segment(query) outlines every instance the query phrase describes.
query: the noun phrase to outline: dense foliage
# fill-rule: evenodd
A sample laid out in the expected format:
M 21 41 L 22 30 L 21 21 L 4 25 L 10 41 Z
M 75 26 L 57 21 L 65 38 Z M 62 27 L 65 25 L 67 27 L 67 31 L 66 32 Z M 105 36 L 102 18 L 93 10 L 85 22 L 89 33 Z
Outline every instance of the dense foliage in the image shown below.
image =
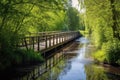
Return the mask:
M 92 0 L 84 0 L 84 4 L 85 6 L 84 8 L 86 9 L 85 18 L 84 16 L 85 25 L 87 29 L 92 36 L 92 40 L 95 45 L 97 46 L 100 51 L 96 52 L 95 57 L 97 59 L 100 61 L 101 60 L 108 63 L 113 63 L 111 64 L 116 63 L 114 64 L 119 63 L 120 59 L 120 53 L 119 55 L 120 51 L 120 44 L 119 46 L 120 40 L 120 9 L 119 4 L 120 6 L 120 1 L 118 0 L 96 0 L 98 1 Z
M 63 1 L 59 0 L 58 1 L 54 0 L 45 1 L 43 0 L 1 0 L 0 3 L 0 69 L 5 69 L 6 67 L 10 67 L 13 63 L 17 63 L 15 64 L 21 63 L 21 61 L 23 61 L 23 56 L 24 56 L 26 55 L 26 58 L 24 59 L 30 58 L 27 61 L 32 61 L 30 59 L 36 57 L 37 60 L 37 56 L 32 54 L 36 52 L 27 52 L 23 50 L 21 53 L 19 49 L 19 52 L 15 50 L 18 50 L 16 44 L 17 43 L 19 42 L 19 38 L 24 36 L 24 34 L 26 34 L 30 32 L 44 31 L 48 30 L 50 25 L 53 26 L 57 26 L 55 25 L 57 24 L 53 25 L 54 24 L 52 20 L 56 19 L 51 17 L 55 16 L 54 17 L 58 15 L 61 16 L 61 15 L 64 16 L 64 12 L 63 14 L 64 9 L 64 5 L 66 1 L 64 0 Z M 63 24 L 58 21 L 55 22 L 58 24 Z M 50 24 L 50 22 L 51 20 L 53 24 Z M 26 60 L 24 61 L 25 63 L 26 61 Z M 54 16 L 49 16 L 52 15 Z M 64 18 L 59 18 L 62 19 Z M 39 58 L 38 61 L 40 60 Z M 22 57 L 22 53 L 23 55 Z M 38 56 L 40 56 L 39 54 Z M 27 54 L 28 53 L 30 54 Z M 30 57 L 31 56 L 33 57 Z M 16 62 L 13 62 L 14 61 Z
M 23 66 L 29 66 L 37 64 L 43 62 L 44 60 L 40 54 L 41 53 L 34 52 L 34 50 L 28 49 L 30 50 L 25 50 L 17 49 L 13 52 L 6 52 L 6 55 L 4 52 L 2 56 L 1 55 L 0 64 L 0 71 L 2 71 L 8 68 L 9 70 L 9 67 L 15 67 L 20 66 L 18 67 Z
M 35 52 L 27 51 L 19 49 L 18 48 L 16 45 L 19 41 L 19 37 L 23 37 L 28 34 L 34 32 L 55 31 L 61 31 L 76 30 L 78 29 L 80 20 L 79 19 L 79 12 L 75 9 L 71 7 L 69 11 L 68 8 L 68 1 L 66 0 L 0 0 L 0 69 L 4 69 L 11 66 L 13 64 L 20 64 L 22 61 L 23 63 L 27 61 L 31 62 L 32 57 L 33 58 L 37 58 L 33 60 L 36 61 L 42 60 L 37 56 L 41 56 L 39 55 L 34 55 L 32 54 L 37 52 Z M 24 56 L 26 56 L 26 60 L 23 59 L 25 59 Z M 74 19 L 71 21 L 69 20 Z M 71 14 L 68 14 L 69 13 Z

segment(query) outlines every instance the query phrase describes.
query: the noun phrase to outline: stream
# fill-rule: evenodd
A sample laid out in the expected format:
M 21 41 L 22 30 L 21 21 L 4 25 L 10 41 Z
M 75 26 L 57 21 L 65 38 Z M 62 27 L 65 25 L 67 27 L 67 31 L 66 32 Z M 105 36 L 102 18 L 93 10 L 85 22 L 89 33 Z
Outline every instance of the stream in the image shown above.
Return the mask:
M 66 52 L 66 57 L 65 59 L 60 61 L 60 63 L 59 63 L 55 66 L 49 71 L 37 79 L 38 80 L 120 80 L 120 69 L 112 66 L 106 65 L 108 64 L 104 65 L 101 65 L 95 64 L 93 59 L 89 56 L 95 51 L 95 47 L 91 44 L 90 43 L 88 39 L 84 37 L 82 37 L 78 39 L 72 43 L 69 47 L 69 48 L 64 49 L 65 54 Z

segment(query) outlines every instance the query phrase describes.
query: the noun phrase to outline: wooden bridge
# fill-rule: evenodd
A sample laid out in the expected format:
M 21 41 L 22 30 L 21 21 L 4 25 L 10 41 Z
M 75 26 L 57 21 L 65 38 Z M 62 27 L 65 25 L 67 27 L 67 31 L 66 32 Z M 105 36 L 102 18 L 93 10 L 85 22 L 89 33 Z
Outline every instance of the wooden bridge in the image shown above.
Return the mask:
M 33 51 L 41 52 L 44 57 L 45 55 L 45 57 L 49 55 L 51 52 L 52 51 L 54 51 L 66 44 L 71 41 L 81 36 L 79 32 L 77 31 L 71 31 L 67 32 L 47 32 L 33 33 L 29 36 L 21 38 L 19 44 L 17 46 L 21 48 L 28 49 L 26 50 L 31 49 L 35 50 Z
M 66 43 L 67 44 L 70 43 L 72 41 L 81 36 L 79 32 L 69 31 L 71 32 L 48 32 L 32 33 L 31 35 L 24 37 L 20 38 L 20 40 L 18 44 L 17 45 L 19 48 L 24 49 L 28 49 L 26 50 L 33 49 L 35 51 L 40 52 L 44 58 L 44 62 L 42 62 L 38 64 L 30 66 L 14 68 L 14 69 L 11 73 L 10 71 L 11 75 L 8 77 L 8 74 L 7 77 L 1 76 L 5 79 L 7 78 L 7 79 L 20 80 L 35 80 L 39 77 L 42 77 L 42 75 L 50 70 L 51 70 L 51 68 L 58 64 L 60 61 L 66 58 L 66 54 L 65 56 L 63 50 L 65 49 L 62 47 L 66 46 L 67 47 Z

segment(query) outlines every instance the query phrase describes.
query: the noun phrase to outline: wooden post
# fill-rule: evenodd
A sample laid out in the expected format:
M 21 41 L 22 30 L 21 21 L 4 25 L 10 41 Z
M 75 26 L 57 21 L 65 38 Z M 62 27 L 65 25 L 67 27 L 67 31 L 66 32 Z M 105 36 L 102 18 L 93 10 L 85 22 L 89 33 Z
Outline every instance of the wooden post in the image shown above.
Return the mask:
M 49 47 L 51 47 L 51 35 L 49 35 Z
M 62 35 L 62 44 L 64 41 L 64 32 Z
M 59 36 L 60 38 L 59 34 L 59 32 L 57 36 L 57 41 L 58 43 L 56 44 L 59 44 Z
M 27 42 L 25 37 L 24 40 L 24 41 L 26 49 L 28 50 L 28 47 Z
M 45 35 L 45 47 L 47 50 L 47 35 Z
M 57 43 L 57 33 L 55 36 L 55 46 Z
M 55 44 L 55 35 L 53 33 L 53 47 Z
M 62 34 L 64 35 L 64 41 L 66 41 L 66 33 Z
M 60 32 L 58 35 L 58 43 L 61 43 L 59 42 L 60 36 Z
M 59 43 L 61 43 L 61 38 L 62 38 L 61 34 L 59 34 Z
M 38 42 L 37 40 L 38 45 L 38 49 L 36 50 L 40 51 L 40 36 L 38 36 Z
M 34 37 L 32 37 L 32 47 L 34 51 Z

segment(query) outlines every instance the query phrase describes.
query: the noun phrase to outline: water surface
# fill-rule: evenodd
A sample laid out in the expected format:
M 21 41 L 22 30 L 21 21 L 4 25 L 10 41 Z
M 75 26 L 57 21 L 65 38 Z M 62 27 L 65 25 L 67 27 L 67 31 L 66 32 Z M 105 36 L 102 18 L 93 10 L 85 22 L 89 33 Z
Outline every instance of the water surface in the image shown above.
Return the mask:
M 88 39 L 84 37 L 78 39 L 74 42 L 80 43 L 78 44 L 83 46 L 82 47 L 78 47 L 77 54 L 77 56 L 73 57 L 75 58 L 69 59 L 67 60 L 65 68 L 62 70 L 57 79 L 58 80 L 120 80 L 120 76 L 112 74 L 105 70 L 105 68 L 99 65 L 94 64 L 93 58 L 92 60 L 90 57 L 87 57 L 86 59 L 86 55 L 88 55 L 92 54 L 92 51 L 93 53 L 95 47 L 92 45 L 90 43 Z
M 112 66 L 104 67 L 105 66 L 95 64 L 94 61 L 89 55 L 93 53 L 95 49 L 94 45 L 91 45 L 88 39 L 84 37 L 82 37 L 78 39 L 72 44 L 67 48 L 63 50 L 66 54 L 66 58 L 59 63 L 55 66 L 49 71 L 43 75 L 41 75 L 43 76 L 37 79 L 40 80 L 120 80 L 120 73 L 114 74 L 116 73 L 110 72 L 112 71 L 116 72 L 116 71 L 120 72 L 120 69 L 111 67 Z

